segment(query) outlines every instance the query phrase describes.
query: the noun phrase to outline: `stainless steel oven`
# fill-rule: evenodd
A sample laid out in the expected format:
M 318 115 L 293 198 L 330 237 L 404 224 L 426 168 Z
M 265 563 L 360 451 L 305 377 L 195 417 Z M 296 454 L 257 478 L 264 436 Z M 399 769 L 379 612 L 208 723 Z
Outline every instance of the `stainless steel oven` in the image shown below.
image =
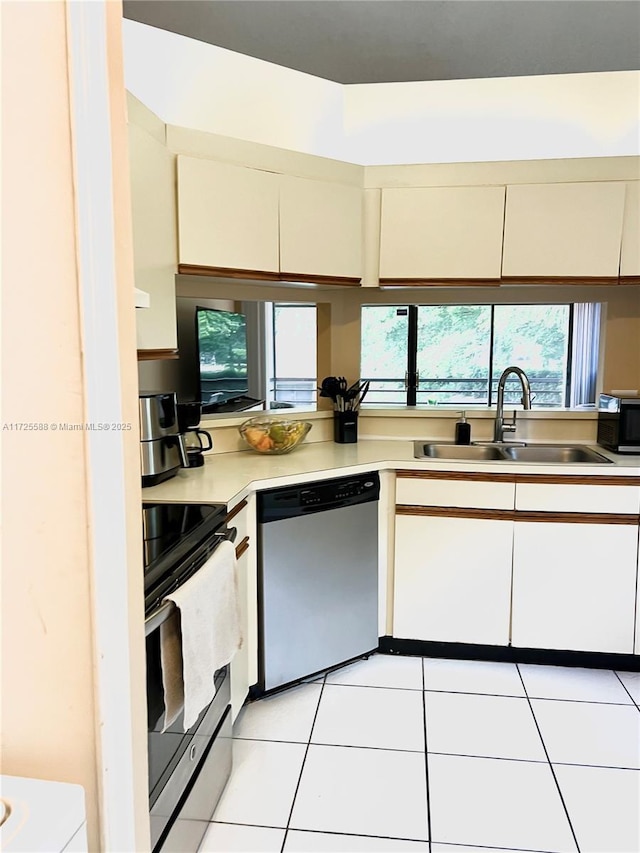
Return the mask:
M 162 599 L 197 572 L 221 541 L 235 538 L 235 529 L 227 529 L 225 523 L 226 509 L 224 505 L 193 505 L 144 503 L 143 508 L 143 526 L 145 577 L 145 612 L 149 779 L 149 802 L 152 851 L 191 853 L 197 850 L 231 771 L 231 719 L 229 666 L 214 673 L 216 692 L 211 704 L 201 712 L 197 721 L 188 731 L 184 732 L 182 713 L 164 733 L 164 698 L 160 652 L 160 624 L 172 614 L 175 605 Z

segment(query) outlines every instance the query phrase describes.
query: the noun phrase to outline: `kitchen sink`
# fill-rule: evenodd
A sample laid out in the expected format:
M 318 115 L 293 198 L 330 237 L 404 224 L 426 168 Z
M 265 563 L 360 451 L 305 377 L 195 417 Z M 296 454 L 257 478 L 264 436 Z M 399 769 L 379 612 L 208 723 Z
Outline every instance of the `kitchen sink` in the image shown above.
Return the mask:
M 494 444 L 460 445 L 441 443 L 426 443 L 415 441 L 414 446 L 414 457 L 420 459 L 437 459 L 461 461 L 492 461 L 534 463 L 540 463 L 552 465 L 561 464 L 611 464 L 610 460 L 588 447 L 573 445 L 534 445 L 528 444 L 510 445 Z
M 439 444 L 415 442 L 414 455 L 418 458 L 430 458 L 479 461 L 506 460 L 500 448 L 493 446 Z
M 551 464 L 569 464 L 592 463 L 603 464 L 610 463 L 610 460 L 587 447 L 575 446 L 528 445 L 517 447 L 506 447 L 502 450 L 509 458 L 515 461 L 530 462 L 537 462 Z

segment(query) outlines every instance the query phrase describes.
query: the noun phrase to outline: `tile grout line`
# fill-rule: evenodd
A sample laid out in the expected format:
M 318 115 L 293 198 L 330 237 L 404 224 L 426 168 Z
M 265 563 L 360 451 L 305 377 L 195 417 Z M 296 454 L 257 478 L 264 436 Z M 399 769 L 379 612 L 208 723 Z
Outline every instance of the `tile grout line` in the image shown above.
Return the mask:
M 424 658 L 420 660 L 422 683 L 423 724 L 424 730 L 425 778 L 426 782 L 427 812 L 427 822 L 428 844 L 429 853 L 432 851 L 432 839 L 431 822 L 429 772 L 428 761 L 427 727 L 426 706 L 425 671 L 424 670 Z
M 535 848 L 518 848 L 494 847 L 488 848 L 484 845 L 468 844 L 464 846 L 464 851 L 471 850 L 480 853 L 487 853 L 487 849 L 494 853 L 520 853 L 557 853 L 557 851 L 542 850 Z M 457 848 L 462 846 L 455 842 L 436 842 L 440 845 L 444 845 L 451 848 L 451 853 L 456 853 Z
M 640 706 L 628 689 L 616 670 L 613 671 L 616 677 L 626 692 L 629 696 L 632 702 L 640 712 Z
M 337 835 L 362 839 L 371 839 L 419 843 L 428 843 L 423 839 L 394 836 L 364 835 L 360 833 L 346 832 L 324 829 L 299 829 L 294 831 L 311 834 Z M 282 827 L 276 827 L 264 824 L 242 823 L 235 821 L 212 821 L 208 823 L 229 826 L 236 826 L 265 829 L 285 829 Z M 489 849 L 509 853 L 554 853 L 554 851 L 543 850 L 536 848 L 511 848 L 499 847 Z M 461 845 L 455 842 L 436 842 L 441 845 L 445 845 L 451 848 L 451 853 L 455 853 Z M 466 844 L 465 849 L 469 848 L 475 850 L 479 853 L 486 853 L 487 847 L 473 844 Z
M 297 784 L 294 793 L 291 808 L 286 823 L 285 832 L 280 850 L 280 853 L 284 853 L 284 849 L 286 844 L 289 828 L 290 821 L 292 816 L 306 761 L 309 749 L 311 744 L 311 740 L 321 701 L 326 682 L 326 674 L 322 681 L 322 685 L 310 731 L 309 736 L 304 755 Z
M 359 744 L 355 744 L 333 743 L 317 741 L 312 745 L 330 747 L 338 749 L 355 749 L 379 751 L 410 754 L 418 754 L 424 751 L 423 749 L 405 749 L 388 747 L 370 746 L 366 746 Z M 291 743 L 301 745 L 306 745 L 305 741 L 294 741 L 276 740 L 268 738 L 243 738 L 239 737 L 234 739 L 254 742 L 285 743 Z
M 424 839 L 402 837 L 398 836 L 372 835 L 364 835 L 361 833 L 324 829 L 293 829 L 292 831 L 301 833 L 337 836 L 361 839 L 372 839 L 388 841 L 396 841 L 422 844 L 427 843 Z M 554 853 L 551 851 L 523 850 L 522 853 Z M 504 848 L 505 853 L 520 853 L 518 849 Z M 484 848 L 479 847 L 478 850 L 481 853 Z
M 530 699 L 527 690 L 526 685 L 518 664 L 516 662 L 516 668 L 522 684 L 534 721 L 544 751 L 564 810 L 577 851 L 581 853 L 576 834 L 572 824 L 564 797 L 545 743 Z
M 415 693 L 420 691 L 422 688 L 413 688 L 384 685 L 374 685 L 352 684 L 340 683 L 329 681 L 327 683 L 327 687 L 341 687 L 380 690 L 396 690 L 406 692 L 411 692 Z
M 629 693 L 631 702 L 617 702 L 598 700 L 543 696 L 534 696 L 497 693 L 485 693 L 456 690 L 430 690 L 428 689 L 424 692 L 461 696 L 480 696 L 496 698 L 521 699 L 531 698 L 532 699 L 553 702 L 566 702 L 576 704 L 583 704 L 604 705 L 618 707 L 628 707 L 637 704 Z

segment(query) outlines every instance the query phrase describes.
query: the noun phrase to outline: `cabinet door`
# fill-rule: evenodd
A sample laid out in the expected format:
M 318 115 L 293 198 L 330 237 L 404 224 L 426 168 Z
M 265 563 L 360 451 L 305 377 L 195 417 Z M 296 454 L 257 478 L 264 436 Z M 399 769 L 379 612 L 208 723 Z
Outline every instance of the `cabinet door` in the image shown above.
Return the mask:
M 502 276 L 507 277 L 618 277 L 625 189 L 625 182 L 594 182 L 584 183 L 507 186 Z
M 128 128 L 130 165 L 135 286 L 150 295 L 150 307 L 136 310 L 137 348 L 155 350 L 169 349 L 174 351 L 177 346 L 175 283 L 177 264 L 175 188 L 174 168 L 171 155 L 163 144 L 140 127 L 130 123 Z
M 237 531 L 235 542 L 237 554 L 237 576 L 239 607 L 242 636 L 242 645 L 231 661 L 231 694 L 232 714 L 234 721 L 240 711 L 247 696 L 249 687 L 257 682 L 257 597 L 255 527 L 255 497 L 251 496 L 247 501 L 247 505 L 228 522 L 230 527 L 235 527 Z
M 354 278 L 360 280 L 362 273 L 362 216 L 363 192 L 361 187 L 306 179 L 292 176 L 282 176 L 280 198 L 280 268 L 282 273 Z
M 626 184 L 623 230 L 620 266 L 620 276 L 640 277 L 640 181 L 634 181 Z
M 514 507 L 515 483 L 467 480 L 435 479 L 423 479 L 418 476 L 412 477 L 405 477 L 399 475 L 396 484 L 396 503 L 406 505 L 492 509 L 512 510 Z
M 518 483 L 516 487 L 515 506 L 518 511 L 542 511 L 552 513 L 583 513 L 636 514 L 640 513 L 640 487 L 623 484 L 625 478 L 620 478 L 617 485 L 598 485 L 572 484 Z
M 279 270 L 278 241 L 278 175 L 271 173 L 209 160 L 178 156 L 178 196 L 179 252 L 180 263 L 220 268 L 275 272 Z
M 382 189 L 380 278 L 421 279 L 496 279 L 500 278 L 505 187 L 445 187 L 441 188 L 406 188 Z
M 514 646 L 587 651 L 632 653 L 633 648 L 638 539 L 638 527 L 633 525 L 593 524 L 542 522 L 515 522 L 514 551 L 512 642 Z
M 502 645 L 508 645 L 509 631 L 513 523 L 509 521 L 425 516 L 399 515 L 396 520 L 394 610 L 393 633 L 395 638 Z

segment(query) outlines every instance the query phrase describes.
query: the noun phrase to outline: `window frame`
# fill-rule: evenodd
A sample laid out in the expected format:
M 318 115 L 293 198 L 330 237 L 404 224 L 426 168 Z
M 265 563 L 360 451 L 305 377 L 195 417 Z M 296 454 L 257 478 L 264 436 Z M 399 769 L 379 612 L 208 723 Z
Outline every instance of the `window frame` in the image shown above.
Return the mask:
M 295 401 L 279 399 L 279 394 L 286 394 L 287 390 L 278 388 L 278 381 L 309 381 L 313 386 L 310 390 L 311 399 L 307 405 L 317 405 L 317 363 L 315 370 L 316 375 L 308 377 L 278 377 L 278 369 L 276 323 L 277 309 L 297 308 L 312 309 L 317 317 L 317 304 L 309 302 L 279 301 L 270 302 L 271 308 L 269 313 L 270 333 L 268 337 L 270 350 L 269 357 L 269 371 L 270 375 L 266 377 L 267 397 L 270 403 L 290 403 L 294 406 L 298 405 Z M 316 320 L 316 336 L 317 334 L 317 319 Z M 295 389 L 289 389 L 295 393 Z
M 494 354 L 495 332 L 495 316 L 497 307 L 512 307 L 539 306 L 547 303 L 529 302 L 461 303 L 396 304 L 382 305 L 378 303 L 370 305 L 362 305 L 360 309 L 385 307 L 407 310 L 407 365 L 405 375 L 405 402 L 394 405 L 413 407 L 424 404 L 418 403 L 418 395 L 421 390 L 417 364 L 418 356 L 418 317 L 420 307 L 456 307 L 484 305 L 490 307 L 489 352 L 488 378 L 486 399 L 482 402 L 464 404 L 470 408 L 491 408 L 496 403 Z M 575 340 L 575 310 L 578 303 L 563 301 L 548 303 L 554 306 L 563 306 L 568 307 L 566 350 L 566 365 L 564 387 L 562 391 L 562 404 L 558 406 L 544 406 L 550 410 L 570 407 L 573 394 Z M 375 377 L 364 376 L 361 378 L 375 381 Z M 458 405 L 447 402 L 440 405 Z M 395 377 L 388 381 L 399 381 Z

